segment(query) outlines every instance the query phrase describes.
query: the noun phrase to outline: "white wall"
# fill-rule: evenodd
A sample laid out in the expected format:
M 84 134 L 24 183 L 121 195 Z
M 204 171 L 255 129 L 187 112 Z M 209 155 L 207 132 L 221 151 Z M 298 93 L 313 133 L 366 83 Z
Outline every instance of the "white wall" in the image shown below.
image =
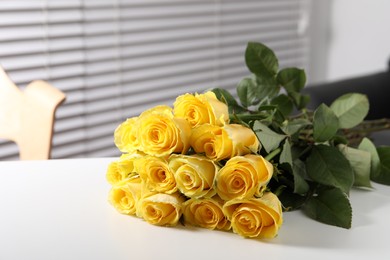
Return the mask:
M 388 61 L 390 57 L 390 0 L 338 0 L 333 2 L 331 9 L 330 39 L 328 71 L 327 78 L 332 80 L 352 76 L 374 72 L 386 69 Z
M 313 3 L 314 8 L 312 18 L 313 23 L 312 34 L 314 38 L 312 43 L 311 78 L 312 83 L 327 81 L 331 81 L 387 70 L 388 64 L 390 57 L 390 0 L 342 0 L 322 1 L 314 0 Z M 328 13 L 328 17 L 324 17 L 324 13 Z

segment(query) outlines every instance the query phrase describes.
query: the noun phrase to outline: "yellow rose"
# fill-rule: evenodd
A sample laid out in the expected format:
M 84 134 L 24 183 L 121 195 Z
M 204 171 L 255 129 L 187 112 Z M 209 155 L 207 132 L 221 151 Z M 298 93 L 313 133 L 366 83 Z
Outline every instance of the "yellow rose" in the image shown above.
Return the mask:
M 259 155 L 248 154 L 244 156 L 237 156 L 229 159 L 223 167 L 219 171 L 216 177 L 216 189 L 218 194 L 223 200 L 240 199 L 247 199 L 252 197 L 255 195 L 260 196 L 261 192 L 266 186 L 271 178 L 273 173 L 273 165 Z
M 108 166 L 108 168 L 106 174 L 106 178 L 109 183 L 113 185 L 117 184 L 122 181 L 128 178 L 132 177 L 132 175 L 136 174 L 136 171 L 134 167 L 134 163 L 137 159 L 141 157 L 141 155 L 137 153 L 133 153 L 135 154 L 123 154 L 118 160 L 111 162 Z
M 212 230 L 216 229 L 221 230 L 230 230 L 231 226 L 230 222 L 224 214 L 222 208 L 223 202 L 217 195 L 212 198 L 206 199 L 207 198 L 197 199 L 189 199 L 183 203 L 183 210 L 184 222 L 191 225 L 198 226 Z
M 185 118 L 190 124 L 193 127 L 204 124 L 208 124 L 217 125 L 221 126 L 229 122 L 229 117 L 228 108 L 226 104 L 218 100 L 213 92 L 210 91 L 203 94 L 185 94 L 178 97 L 174 103 L 174 114 L 176 117 Z
M 185 119 L 179 118 L 174 118 L 170 107 L 164 106 L 159 106 L 142 113 L 139 117 L 137 127 L 137 134 L 140 144 L 140 150 L 147 154 L 157 156 L 165 156 L 175 152 L 176 153 L 186 153 L 189 148 L 190 125 Z
M 223 135 L 223 131 L 221 127 L 213 125 L 208 124 L 204 124 L 199 126 L 192 129 L 192 133 L 190 139 L 190 144 L 194 151 L 199 154 L 204 153 L 206 157 L 215 160 L 220 160 L 225 159 L 230 157 L 232 148 L 232 141 L 225 137 L 225 150 L 218 150 L 217 143 L 216 145 L 218 139 L 222 139 Z
M 142 188 L 141 179 L 137 176 L 133 176 L 132 178 L 128 178 L 117 185 L 114 185 L 111 189 L 109 193 L 109 201 L 116 209 L 118 211 L 123 214 L 134 215 L 136 214 L 137 204 L 141 197 Z
M 143 117 L 155 114 L 161 114 L 159 113 L 166 114 L 168 116 L 173 117 L 173 111 L 171 107 L 164 105 L 160 105 L 153 107 L 144 111 L 140 114 L 140 118 L 141 116 Z
M 251 153 L 256 153 L 260 147 L 260 143 L 255 133 L 251 129 L 239 124 L 229 124 L 222 127 L 229 137 L 229 139 L 233 141 L 233 146 L 232 157 L 238 155 L 243 155 Z M 220 145 L 223 146 L 223 144 Z
M 261 198 L 253 198 L 245 200 L 235 200 L 227 201 L 223 207 L 223 210 L 225 214 L 231 222 L 232 226 L 234 232 L 244 237 L 257 238 L 272 238 L 276 236 L 283 222 L 281 204 L 277 196 L 270 192 L 266 192 Z
M 177 191 L 176 183 L 173 172 L 168 165 L 168 162 L 163 158 L 152 156 L 145 156 L 136 161 L 136 169 L 146 186 L 148 190 L 159 192 L 171 194 Z
M 205 124 L 192 129 L 192 133 L 190 139 L 190 144 L 196 153 L 204 153 L 209 158 L 217 161 L 231 158 L 238 155 L 244 155 L 249 153 L 258 151 L 260 144 L 254 132 L 250 129 L 244 126 L 236 124 L 229 124 L 221 127 Z
M 213 161 L 203 156 L 194 155 L 190 156 L 180 155 L 171 155 L 169 161 L 169 167 L 173 170 L 176 182 L 177 187 L 182 193 L 188 197 L 195 198 L 206 197 L 210 197 L 214 196 L 216 192 L 214 188 L 214 184 L 215 176 L 218 171 L 218 168 Z
M 115 144 L 121 152 L 127 153 L 131 153 L 137 150 L 139 146 L 139 144 L 138 140 L 136 136 L 135 126 L 138 118 L 137 117 L 133 117 L 128 119 L 122 123 L 115 129 L 114 136 L 114 142 Z
M 180 193 L 169 194 L 161 193 L 151 193 L 143 197 L 138 204 L 137 211 L 137 216 L 142 217 L 146 221 L 154 225 L 165 226 L 176 226 L 182 214 L 182 204 L 184 200 Z

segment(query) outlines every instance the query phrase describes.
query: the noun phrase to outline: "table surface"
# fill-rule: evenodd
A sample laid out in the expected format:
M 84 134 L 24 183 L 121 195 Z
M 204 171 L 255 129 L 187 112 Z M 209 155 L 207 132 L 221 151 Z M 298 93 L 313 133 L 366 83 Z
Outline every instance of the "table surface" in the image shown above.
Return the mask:
M 137 218 L 120 214 L 106 201 L 110 186 L 105 179 L 107 164 L 115 158 L 94 158 L 92 159 L 71 159 L 42 161 L 0 162 L 0 259 L 190 259 L 288 259 L 295 259 L 299 257 L 318 259 L 390 259 L 390 246 L 388 238 L 390 231 L 390 187 L 374 184 L 374 191 L 354 189 L 350 194 L 353 211 L 353 227 L 348 230 L 319 223 L 308 218 L 299 211 L 284 213 L 284 223 L 277 238 L 270 240 L 260 240 L 246 239 L 230 232 L 215 231 L 180 226 L 172 228 L 153 226 Z

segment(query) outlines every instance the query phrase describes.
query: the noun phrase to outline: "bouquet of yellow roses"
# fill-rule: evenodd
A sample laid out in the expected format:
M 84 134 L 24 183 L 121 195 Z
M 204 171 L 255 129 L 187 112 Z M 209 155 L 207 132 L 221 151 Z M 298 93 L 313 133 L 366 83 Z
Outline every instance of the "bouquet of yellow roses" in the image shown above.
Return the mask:
M 390 151 L 389 147 L 376 148 L 364 135 L 359 135 L 358 146 L 353 146 L 349 139 L 350 134 L 361 132 L 363 124 L 366 130 L 368 123 L 363 120 L 368 111 L 368 99 L 363 95 L 355 93 L 340 97 L 329 107 L 323 104 L 313 112 L 305 108 L 310 98 L 300 93 L 306 81 L 304 71 L 296 68 L 288 68 L 278 71 L 278 61 L 272 50 L 260 43 L 249 43 L 245 55 L 246 63 L 253 76 L 243 79 L 237 86 L 238 102 L 227 90 L 217 89 L 200 94 L 185 94 L 177 97 L 172 107 L 161 105 L 145 111 L 138 116 L 127 119 L 116 128 L 113 141 L 123 155 L 108 166 L 106 177 L 112 186 L 108 199 L 120 213 L 137 216 L 154 225 L 175 226 L 180 222 L 209 229 L 230 230 L 244 237 L 259 238 L 274 238 L 283 222 L 282 210 L 303 209 L 307 215 L 321 222 L 346 228 L 351 227 L 352 211 L 348 197 L 351 186 L 370 187 L 370 179 L 390 185 L 389 159 Z M 385 123 L 381 129 L 389 129 L 388 119 Z
M 114 135 L 116 145 L 124 155 L 110 164 L 107 173 L 107 179 L 113 186 L 110 193 L 110 201 L 119 212 L 140 217 L 152 224 L 174 226 L 183 218 L 183 223 L 211 229 L 230 230 L 247 237 L 274 237 L 282 223 L 282 211 L 281 204 L 276 195 L 267 190 L 267 185 L 273 174 L 273 165 L 257 153 L 261 145 L 254 132 L 248 127 L 238 124 L 229 124 L 228 106 L 217 99 L 213 91 L 202 94 L 186 94 L 178 97 L 173 105 L 173 109 L 167 106 L 158 106 L 145 111 L 140 116 L 128 119 L 117 128 Z

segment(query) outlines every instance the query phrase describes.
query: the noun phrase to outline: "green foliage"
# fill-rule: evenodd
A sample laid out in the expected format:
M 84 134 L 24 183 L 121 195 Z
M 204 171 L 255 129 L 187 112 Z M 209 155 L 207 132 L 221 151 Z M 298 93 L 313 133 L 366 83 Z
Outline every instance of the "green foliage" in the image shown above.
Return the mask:
M 351 187 L 354 181 L 353 170 L 349 162 L 341 152 L 335 147 L 323 145 L 314 146 L 310 154 L 307 159 L 306 163 L 306 167 L 308 175 L 317 183 L 341 189 L 344 192 L 348 194 Z
M 306 181 L 307 177 L 306 168 L 304 163 L 300 159 L 296 159 L 293 163 L 293 171 L 294 189 L 294 193 L 301 194 L 306 194 L 309 190 L 310 188 L 308 182 Z
M 246 108 L 259 102 L 259 100 L 257 97 L 256 86 L 256 82 L 254 79 L 250 78 L 243 78 L 239 83 L 237 87 L 237 93 L 241 103 Z
M 338 147 L 345 157 L 349 162 L 353 170 L 354 174 L 354 186 L 362 187 L 371 188 L 370 176 L 371 168 L 371 155 L 369 152 L 349 147 L 345 145 L 339 145 Z
M 289 135 L 293 135 L 297 133 L 300 130 L 312 124 L 311 123 L 309 120 L 303 118 L 299 118 L 297 119 L 292 119 L 285 123 L 281 128 L 283 131 L 285 133 Z
M 281 164 L 285 163 L 291 167 L 292 167 L 293 163 L 292 158 L 291 146 L 289 140 L 286 140 L 284 143 L 281 154 L 280 153 L 279 163 Z
M 324 188 L 319 190 L 316 196 L 311 197 L 305 205 L 304 208 L 304 212 L 310 217 L 321 222 L 332 225 L 337 226 L 344 228 L 351 228 L 352 220 L 352 208 L 349 201 L 348 196 L 341 190 L 337 188 Z
M 276 106 L 276 107 L 285 117 L 289 116 L 292 112 L 294 107 L 292 101 L 287 95 L 281 94 L 271 100 L 271 104 Z
M 278 81 L 280 85 L 284 86 L 284 87 L 288 93 L 299 92 L 303 89 L 306 83 L 306 76 L 305 71 L 297 68 L 285 68 L 280 71 L 277 75 L 277 81 Z
M 356 93 L 349 93 L 342 96 L 338 98 L 331 104 L 331 108 L 339 119 L 339 123 L 341 128 L 351 128 L 357 125 L 362 122 L 368 113 L 369 109 L 369 103 L 368 99 L 365 95 Z
M 236 100 L 227 90 L 219 88 L 215 88 L 211 90 L 216 94 L 217 98 L 223 102 L 228 105 L 230 115 L 231 114 L 241 113 L 245 112 L 245 109 L 240 106 Z
M 280 87 L 277 82 L 275 78 L 276 77 L 262 77 L 256 76 L 257 96 L 260 100 L 265 99 L 273 98 L 274 97 L 279 93 L 280 89 Z
M 285 139 L 287 137 L 284 135 L 282 135 L 275 132 L 270 129 L 270 128 L 263 124 L 259 121 L 255 121 L 253 127 L 253 129 L 255 132 L 266 152 L 269 153 L 279 147 L 281 141 Z
M 262 77 L 268 78 L 273 76 L 277 74 L 278 68 L 278 60 L 274 53 L 271 49 L 264 45 L 260 43 L 253 42 L 249 42 L 246 49 L 245 55 L 245 59 L 248 69 L 253 73 Z
M 389 129 L 389 119 L 372 122 L 364 120 L 369 110 L 369 103 L 366 96 L 358 93 L 346 94 L 336 99 L 329 108 L 324 103 L 311 112 L 306 107 L 310 100 L 310 96 L 301 93 L 306 83 L 306 76 L 304 70 L 296 68 L 283 68 L 279 70 L 279 62 L 274 52 L 262 43 L 249 42 L 245 54 L 245 61 L 251 75 L 241 80 L 237 86 L 238 102 L 228 91 L 218 88 L 213 90 L 219 99 L 228 104 L 232 122 L 246 125 L 252 128 L 261 143 L 261 149 L 257 152 L 273 163 L 275 170 L 274 177 L 269 184 L 269 189 L 277 194 L 283 205 L 285 210 L 303 209 L 308 216 L 321 222 L 350 229 L 352 221 L 352 210 L 348 196 L 352 186 L 371 188 L 371 181 L 390 185 L 390 147 L 376 147 L 367 137 L 372 129 L 377 130 Z
M 293 101 L 295 105 L 299 110 L 303 109 L 309 104 L 310 100 L 310 96 L 308 95 L 304 95 L 300 93 L 296 92 L 290 92 L 289 94 L 293 100 Z
M 371 160 L 370 163 L 370 177 L 373 181 L 374 180 L 378 178 L 381 172 L 381 162 L 376 148 L 374 144 L 368 138 L 364 138 L 360 144 L 359 143 L 358 149 L 364 151 L 368 152 L 370 155 Z
M 379 183 L 390 185 L 390 147 L 378 147 L 377 150 L 380 160 L 380 171 L 378 175 L 372 177 L 373 180 Z
M 339 128 L 339 121 L 337 117 L 334 113 L 329 107 L 324 104 L 322 104 L 315 110 L 314 114 L 313 125 L 313 136 L 315 141 L 318 142 L 324 142 L 330 140 L 337 132 Z

